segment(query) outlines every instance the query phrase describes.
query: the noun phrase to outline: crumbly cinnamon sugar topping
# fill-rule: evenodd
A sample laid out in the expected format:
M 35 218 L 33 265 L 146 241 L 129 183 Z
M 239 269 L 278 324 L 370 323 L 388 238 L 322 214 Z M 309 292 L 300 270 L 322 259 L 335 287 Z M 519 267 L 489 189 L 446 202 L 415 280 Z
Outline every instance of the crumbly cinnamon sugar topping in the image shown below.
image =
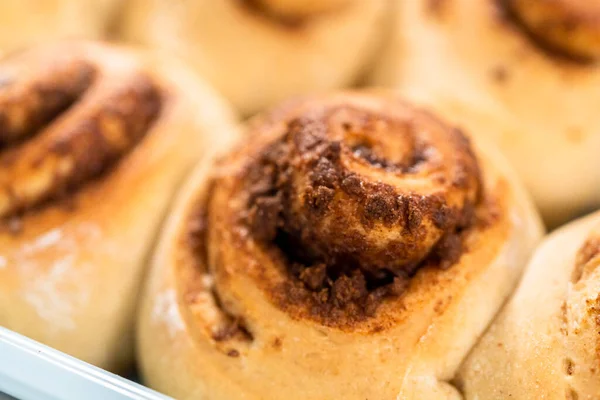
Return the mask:
M 313 315 L 322 319 L 348 317 L 358 319 L 372 315 L 385 297 L 400 295 L 406 288 L 412 275 L 421 267 L 429 264 L 448 269 L 459 259 L 463 251 L 462 233 L 475 222 L 475 208 L 480 200 L 480 178 L 476 159 L 464 134 L 440 125 L 428 115 L 420 115 L 412 121 L 399 120 L 360 109 L 339 106 L 315 118 L 307 116 L 289 121 L 285 135 L 267 146 L 247 170 L 244 190 L 248 197 L 247 210 L 242 219 L 257 241 L 267 246 L 276 246 L 285 256 L 289 278 L 274 298 L 284 308 L 291 304 L 306 304 Z M 423 192 L 403 187 L 403 179 L 425 181 Z M 442 160 L 436 150 L 437 145 L 452 148 L 444 155 L 452 160 Z M 436 142 L 442 137 L 445 143 Z

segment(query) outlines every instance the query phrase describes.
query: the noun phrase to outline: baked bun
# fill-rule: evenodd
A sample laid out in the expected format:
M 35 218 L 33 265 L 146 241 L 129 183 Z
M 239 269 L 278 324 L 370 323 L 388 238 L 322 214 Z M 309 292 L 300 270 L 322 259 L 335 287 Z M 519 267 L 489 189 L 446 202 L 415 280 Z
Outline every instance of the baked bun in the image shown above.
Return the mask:
M 547 399 L 588 400 L 597 399 L 600 392 L 600 355 L 598 351 L 600 344 L 600 268 L 600 213 L 596 213 L 571 223 L 550 235 L 537 249 L 516 292 L 460 370 L 460 381 L 466 399 Z
M 391 3 L 387 0 L 220 0 L 178 0 L 175 5 L 172 0 L 130 0 L 124 11 L 120 30 L 123 38 L 131 42 L 159 48 L 176 54 L 187 60 L 234 104 L 242 114 L 248 115 L 293 95 L 346 86 L 355 82 L 372 63 L 389 26 Z
M 398 2 L 398 23 L 393 39 L 374 79 L 376 83 L 397 88 L 406 96 L 416 101 L 433 106 L 450 120 L 477 134 L 486 134 L 499 145 L 525 181 L 546 222 L 552 227 L 600 206 L 600 161 L 596 151 L 600 146 L 600 116 L 595 106 L 600 100 L 600 2 L 584 0 L 457 0 L 435 1 L 417 0 Z
M 436 117 L 388 95 L 349 92 L 293 100 L 247 123 L 247 140 L 214 165 L 203 163 L 184 187 L 169 216 L 155 254 L 150 277 L 142 301 L 138 331 L 140 369 L 147 384 L 178 399 L 408 399 L 459 398 L 459 392 L 449 383 L 460 363 L 512 289 L 541 233 L 538 217 L 523 190 L 497 154 Z
M 209 149 L 223 145 L 233 133 L 230 112 L 213 92 L 184 68 L 153 57 L 107 46 L 80 42 L 50 45 L 21 52 L 0 62 L 0 260 L 0 324 L 93 364 L 112 370 L 120 370 L 132 361 L 134 313 L 142 273 L 164 212 L 178 183 L 194 162 Z
M 115 12 L 121 0 L 1 0 L 0 5 L 0 53 L 40 43 L 62 38 L 78 38 L 97 39 L 106 37 L 113 20 Z

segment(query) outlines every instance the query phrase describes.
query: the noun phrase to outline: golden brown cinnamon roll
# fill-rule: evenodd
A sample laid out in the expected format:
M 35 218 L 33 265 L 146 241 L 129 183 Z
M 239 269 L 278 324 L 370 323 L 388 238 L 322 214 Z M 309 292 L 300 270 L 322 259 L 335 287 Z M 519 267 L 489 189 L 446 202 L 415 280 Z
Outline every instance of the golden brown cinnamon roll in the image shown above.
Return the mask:
M 134 311 L 141 274 L 163 213 L 177 184 L 191 164 L 208 149 L 218 146 L 232 135 L 230 113 L 217 96 L 184 68 L 153 57 L 115 48 L 87 43 L 66 43 L 23 51 L 0 63 L 0 324 L 101 367 L 117 371 L 131 360 Z
M 600 117 L 595 108 L 600 99 L 600 8 L 598 2 L 583 0 L 440 0 L 436 1 L 419 0 L 398 2 L 398 22 L 393 40 L 374 79 L 377 83 L 398 88 L 405 95 L 417 101 L 434 106 L 449 119 L 469 128 L 476 134 L 486 134 L 500 146 L 523 178 L 548 224 L 554 226 L 585 211 L 600 206 L 600 163 L 595 150 L 600 148 Z
M 176 54 L 187 60 L 218 89 L 244 114 L 250 114 L 292 95 L 318 91 L 350 85 L 360 78 L 366 68 L 370 66 L 389 25 L 391 2 L 387 0 L 222 0 L 181 0 L 174 4 L 169 0 L 131 0 L 126 5 L 121 24 L 122 37 L 131 42 L 159 48 Z
M 26 46 L 61 38 L 82 38 L 95 39 L 104 38 L 107 34 L 113 19 L 115 11 L 121 0 L 1 0 L 0 5 L 0 51 L 9 51 Z
M 458 398 L 459 392 L 449 383 L 462 360 L 510 291 L 540 234 L 539 220 L 525 193 L 496 154 L 434 116 L 387 95 L 342 93 L 291 101 L 248 123 L 248 140 L 212 166 L 205 162 L 187 183 L 176 202 L 158 246 L 149 283 L 143 299 L 138 333 L 141 368 L 148 384 L 177 398 L 234 399 L 333 399 Z
M 547 238 L 536 251 L 515 294 L 461 368 L 460 381 L 467 399 L 549 399 L 586 400 L 597 399 L 600 392 L 600 336 L 600 260 L 600 212 L 568 224 Z

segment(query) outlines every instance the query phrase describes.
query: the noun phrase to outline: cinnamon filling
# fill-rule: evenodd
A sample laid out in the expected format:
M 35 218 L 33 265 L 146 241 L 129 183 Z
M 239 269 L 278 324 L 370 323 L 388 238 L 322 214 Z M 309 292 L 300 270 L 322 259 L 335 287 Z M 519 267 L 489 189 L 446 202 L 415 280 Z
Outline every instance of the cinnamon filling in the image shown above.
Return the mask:
M 92 65 L 82 62 L 73 63 L 51 66 L 40 74 L 22 82 L 12 82 L 0 87 L 0 143 L 5 146 L 26 139 L 62 113 L 78 99 L 91 85 L 95 76 L 96 72 Z
M 244 9 L 258 16 L 263 17 L 272 22 L 286 29 L 298 29 L 303 27 L 307 23 L 307 18 L 304 16 L 282 15 L 274 12 L 258 0 L 237 0 Z
M 102 176 L 141 141 L 160 111 L 162 99 L 159 91 L 150 78 L 139 73 L 105 79 L 124 79 L 125 82 L 111 83 L 111 89 L 104 90 L 100 73 L 87 62 L 69 60 L 35 76 L 0 87 L 0 139 L 5 147 L 0 156 L 0 217 L 10 220 L 34 208 L 41 207 L 48 202 L 67 197 L 88 182 Z
M 219 321 L 212 326 L 211 338 L 216 342 L 225 342 L 233 339 L 236 340 L 249 342 L 253 340 L 253 336 L 246 326 L 246 324 L 242 317 L 233 314 L 223 305 L 219 295 L 215 288 L 211 288 L 201 287 L 201 290 L 209 290 L 215 305 L 220 311 Z M 195 209 L 199 212 L 188 220 L 187 231 L 185 236 L 185 245 L 191 249 L 196 263 L 196 271 L 205 276 L 210 273 L 208 266 L 208 248 L 207 233 L 208 225 L 205 204 Z M 199 290 L 197 289 L 190 291 L 193 295 Z M 204 203 L 207 199 L 202 200 Z
M 520 0 L 501 0 L 508 15 L 538 46 L 552 55 L 577 62 L 588 62 L 596 60 L 600 55 L 600 8 L 594 1 L 582 0 L 550 0 L 542 1 Z
M 284 137 L 267 146 L 246 171 L 244 191 L 247 195 L 247 211 L 242 217 L 242 223 L 249 227 L 255 240 L 263 246 L 276 248 L 284 261 L 289 278 L 276 297 L 284 308 L 287 304 L 306 304 L 313 315 L 323 318 L 350 316 L 361 318 L 372 315 L 386 297 L 401 295 L 418 269 L 426 266 L 449 268 L 459 259 L 463 251 L 462 233 L 473 224 L 480 191 L 479 170 L 467 138 L 457 130 L 449 130 L 424 116 L 408 120 L 395 119 L 357 108 L 337 107 L 317 116 L 306 116 L 290 121 Z M 411 184 L 412 180 L 426 182 Z
M 600 235 L 593 232 L 579 250 L 576 257 L 576 261 L 572 276 L 572 282 L 576 283 L 582 279 L 584 279 L 591 274 L 600 263 L 599 259 L 600 255 Z M 598 262 L 594 262 L 595 259 Z
M 338 12 L 346 6 L 347 0 L 325 0 L 308 4 L 304 1 L 276 0 L 236 0 L 244 9 L 273 23 L 290 30 L 303 28 L 314 16 Z

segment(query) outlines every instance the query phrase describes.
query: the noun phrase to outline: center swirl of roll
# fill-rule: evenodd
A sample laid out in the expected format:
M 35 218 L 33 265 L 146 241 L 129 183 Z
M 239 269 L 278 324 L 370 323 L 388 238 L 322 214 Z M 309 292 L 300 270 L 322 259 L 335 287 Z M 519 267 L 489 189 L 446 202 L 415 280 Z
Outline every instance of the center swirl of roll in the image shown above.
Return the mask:
M 456 262 L 462 253 L 461 232 L 472 224 L 481 189 L 479 167 L 468 138 L 458 130 L 449 127 L 428 114 L 399 104 L 392 114 L 357 106 L 334 105 L 312 109 L 286 121 L 283 135 L 267 144 L 251 164 L 245 177 L 245 191 L 248 195 L 245 221 L 257 242 L 278 247 L 287 256 L 289 272 L 309 290 L 335 297 L 334 302 L 340 304 L 368 297 L 368 292 L 389 285 L 401 288 L 420 266 L 433 264 L 446 269 Z

